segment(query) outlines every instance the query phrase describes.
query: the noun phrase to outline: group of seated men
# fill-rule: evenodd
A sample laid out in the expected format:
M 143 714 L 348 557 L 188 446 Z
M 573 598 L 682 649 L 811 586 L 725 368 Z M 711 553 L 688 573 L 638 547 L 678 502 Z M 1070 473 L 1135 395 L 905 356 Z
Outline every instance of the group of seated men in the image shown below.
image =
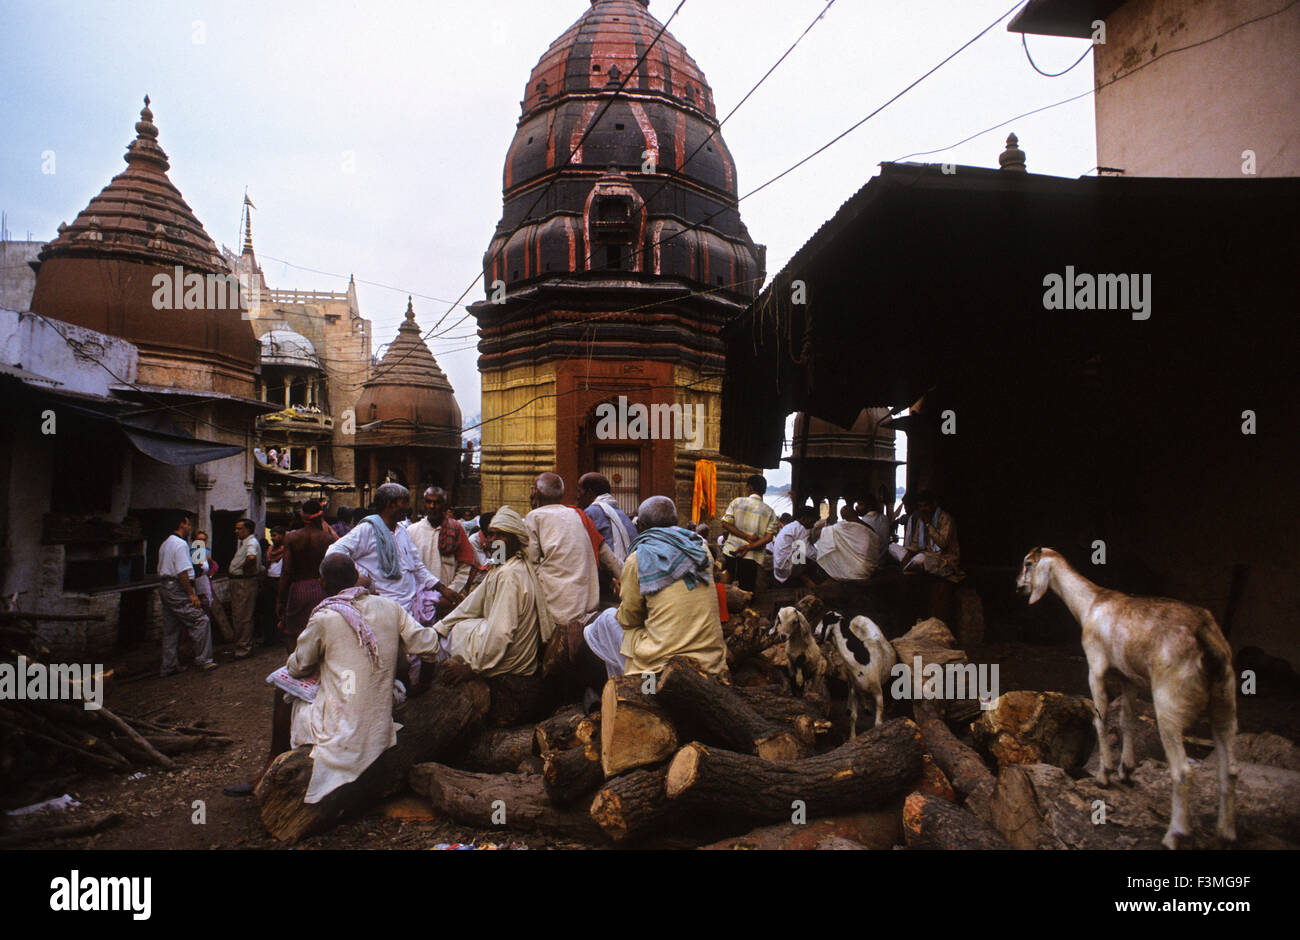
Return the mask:
M 820 520 L 818 508 L 806 505 L 799 507 L 792 520 L 780 529 L 773 539 L 773 579 L 781 585 L 791 581 L 809 585 L 828 578 L 843 581 L 866 580 L 891 560 L 898 562 L 905 574 L 924 573 L 952 581 L 961 578 L 959 542 L 952 516 L 939 507 L 930 491 L 921 491 L 915 498 L 905 497 L 902 506 L 911 510 L 902 520 L 877 497 L 870 495 L 840 509 L 840 520 Z M 901 520 L 905 524 L 902 542 L 894 541 L 894 529 Z
M 439 680 L 453 685 L 473 676 L 532 675 L 539 670 L 542 651 L 558 629 L 591 703 L 606 677 L 660 671 L 673 656 L 684 655 L 712 674 L 725 669 L 725 648 L 709 548 L 697 532 L 679 526 L 676 506 L 668 496 L 653 496 L 640 504 L 635 524 L 616 504 L 607 478 L 589 473 L 580 479 L 577 505 L 566 503 L 564 480 L 546 472 L 535 480 L 526 516 L 507 505 L 484 517 L 476 548 L 448 510 L 445 492 L 434 487 L 423 493 L 426 516 L 408 525 L 411 493 L 393 482 L 378 487 L 371 511 L 344 536 L 320 549 L 319 578 L 322 597 L 294 639 L 286 668 L 292 678 L 317 680 L 314 698 L 292 697 L 287 736 L 273 732 L 272 756 L 291 747 L 313 745 L 313 773 L 305 800 L 311 804 L 358 776 L 397 739 L 392 705 L 405 691 L 397 681 L 411 655 L 438 663 Z M 601 612 L 602 593 L 617 602 Z M 226 792 L 248 792 L 248 784 Z

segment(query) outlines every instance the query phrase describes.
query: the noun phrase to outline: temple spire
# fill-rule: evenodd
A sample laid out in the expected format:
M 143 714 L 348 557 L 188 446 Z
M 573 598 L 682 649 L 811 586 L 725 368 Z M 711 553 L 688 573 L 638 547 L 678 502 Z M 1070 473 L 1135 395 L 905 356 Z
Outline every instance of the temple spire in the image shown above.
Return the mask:
M 133 166 L 139 163 L 150 163 L 165 172 L 170 168 L 168 157 L 157 142 L 159 133 L 157 127 L 153 122 L 153 113 L 150 108 L 150 99 L 147 93 L 144 97 L 144 106 L 140 112 L 140 119 L 135 125 L 137 137 L 128 147 L 124 159 L 128 164 Z

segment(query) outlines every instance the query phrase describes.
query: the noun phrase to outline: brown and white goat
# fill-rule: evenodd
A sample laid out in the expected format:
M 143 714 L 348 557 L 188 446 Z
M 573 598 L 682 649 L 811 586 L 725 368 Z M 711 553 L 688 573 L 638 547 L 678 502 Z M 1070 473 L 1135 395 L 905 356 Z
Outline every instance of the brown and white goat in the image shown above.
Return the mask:
M 1117 672 L 1122 680 L 1121 705 L 1122 742 L 1118 778 L 1126 781 L 1135 764 L 1133 748 L 1134 696 L 1138 688 L 1150 689 L 1161 739 L 1173 781 L 1171 819 L 1162 843 L 1174 850 L 1179 838 L 1190 834 L 1187 809 L 1190 779 L 1182 735 L 1207 708 L 1217 757 L 1219 801 L 1218 834 L 1227 841 L 1235 840 L 1235 783 L 1238 772 L 1233 750 L 1236 725 L 1235 681 L 1230 648 L 1209 611 L 1173 599 L 1136 597 L 1097 586 L 1072 569 L 1060 554 L 1047 548 L 1035 548 L 1025 556 L 1016 587 L 1033 605 L 1050 589 L 1058 593 L 1082 628 L 1082 643 L 1088 664 L 1100 754 L 1099 784 L 1107 785 L 1114 765 L 1105 729 L 1108 705 L 1105 677 L 1110 670 Z
M 785 638 L 785 646 L 787 657 L 787 670 L 790 676 L 793 691 L 795 695 L 802 695 L 806 688 L 816 688 L 826 669 L 826 661 L 813 634 L 813 628 L 803 614 L 794 607 L 783 607 L 777 612 L 776 627 L 780 635 Z
M 875 709 L 874 715 L 875 727 L 884 721 L 884 691 L 898 658 L 895 649 L 875 623 L 865 616 L 857 616 L 849 623 L 847 633 L 842 620 L 833 624 L 830 631 L 837 649 L 849 673 L 849 688 L 850 740 L 855 739 L 860 702 L 865 705 L 869 695 L 873 701 Z

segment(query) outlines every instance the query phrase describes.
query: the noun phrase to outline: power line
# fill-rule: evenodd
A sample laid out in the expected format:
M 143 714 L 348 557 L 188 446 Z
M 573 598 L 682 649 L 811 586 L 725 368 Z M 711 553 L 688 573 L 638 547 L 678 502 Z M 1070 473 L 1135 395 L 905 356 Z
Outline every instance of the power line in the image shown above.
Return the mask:
M 1071 71 L 1087 57 L 1088 53 L 1093 50 L 1094 46 L 1090 45 L 1074 63 L 1062 71 L 1055 73 L 1049 73 L 1044 71 L 1035 63 L 1029 50 L 1027 44 L 1026 34 L 1021 32 L 1022 40 L 1022 46 L 1027 59 L 1034 70 L 1045 77 L 1054 78 L 1063 76 Z
M 1208 38 L 1163 52 L 1127 72 L 1100 83 L 1084 92 L 1029 111 L 998 123 L 947 146 L 927 151 L 910 153 L 891 162 L 899 163 L 914 157 L 931 155 L 953 149 L 986 134 L 1019 120 L 1072 102 L 1096 93 L 1129 77 L 1167 56 L 1192 49 L 1218 40 L 1241 28 L 1280 15 L 1300 3 L 1300 0 L 1291 0 L 1287 4 L 1271 12 L 1247 20 Z
M 499 248 L 485 264 L 485 268 L 496 260 L 504 250 L 509 241 L 523 226 L 560 177 L 560 173 L 572 164 L 573 158 L 610 108 L 617 101 L 632 78 L 638 72 L 669 26 L 688 0 L 681 0 L 634 65 L 620 83 L 612 96 L 608 98 L 600 112 L 585 130 L 576 145 L 572 147 L 563 164 L 556 168 L 547 184 L 532 205 L 523 216 L 520 223 L 502 240 Z M 484 275 L 481 270 L 424 338 L 437 334 L 436 330 L 473 289 Z M 391 370 L 402 363 L 411 353 L 407 352 L 387 369 Z M 468 312 L 448 329 L 453 329 L 470 316 Z

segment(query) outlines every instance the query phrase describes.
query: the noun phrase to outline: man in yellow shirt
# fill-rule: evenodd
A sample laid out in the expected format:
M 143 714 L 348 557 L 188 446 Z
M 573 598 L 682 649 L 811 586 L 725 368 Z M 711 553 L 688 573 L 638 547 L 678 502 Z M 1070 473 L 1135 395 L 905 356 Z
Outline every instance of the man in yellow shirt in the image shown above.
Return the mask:
M 620 576 L 620 607 L 607 609 L 583 630 L 587 648 L 604 663 L 609 677 L 659 672 L 672 657 L 680 655 L 692 659 L 704 671 L 715 674 L 725 670 L 726 652 L 711 571 L 711 555 L 705 542 L 694 532 L 678 526 L 676 505 L 666 496 L 652 496 L 640 505 L 637 518 L 638 536 L 632 545 Z

